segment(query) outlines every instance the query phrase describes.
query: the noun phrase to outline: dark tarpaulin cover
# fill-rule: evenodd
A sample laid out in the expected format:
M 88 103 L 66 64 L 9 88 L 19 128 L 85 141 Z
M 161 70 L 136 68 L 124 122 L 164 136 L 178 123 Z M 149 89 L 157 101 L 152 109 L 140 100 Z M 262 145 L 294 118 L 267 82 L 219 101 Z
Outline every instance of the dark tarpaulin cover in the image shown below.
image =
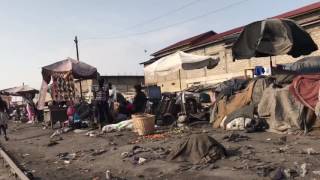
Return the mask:
M 302 74 L 311 73 L 320 73 L 320 56 L 309 56 L 311 57 L 306 57 L 299 60 L 291 64 L 287 64 L 283 65 L 283 67 L 285 70 L 292 71 L 299 73 L 304 73 Z
M 194 164 L 210 162 L 213 162 L 219 159 L 226 157 L 226 150 L 223 145 L 222 145 L 213 138 L 205 134 L 194 134 L 189 137 L 180 144 L 173 150 L 169 156 L 169 160 L 181 162 L 190 162 Z
M 219 93 L 219 96 L 230 96 L 234 94 L 234 93 L 247 87 L 249 81 L 244 79 L 232 79 L 225 81 L 217 85 L 214 91 Z
M 248 59 L 254 57 L 264 57 L 271 56 L 288 54 L 294 57 L 298 57 L 302 55 L 307 55 L 314 51 L 318 49 L 317 45 L 314 42 L 309 34 L 300 26 L 291 20 L 285 19 L 266 19 L 268 20 L 258 21 L 245 26 L 237 41 L 234 44 L 232 48 L 233 56 L 236 59 Z

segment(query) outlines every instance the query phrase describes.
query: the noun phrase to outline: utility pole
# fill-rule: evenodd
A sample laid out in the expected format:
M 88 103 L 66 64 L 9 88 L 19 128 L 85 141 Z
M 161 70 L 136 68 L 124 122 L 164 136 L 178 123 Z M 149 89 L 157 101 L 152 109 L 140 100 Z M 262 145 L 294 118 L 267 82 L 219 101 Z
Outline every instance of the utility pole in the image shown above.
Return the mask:
M 80 61 L 79 58 L 78 42 L 78 39 L 76 35 L 74 41 L 76 45 L 77 60 Z M 82 98 L 82 86 L 81 79 L 79 79 L 80 91 L 80 95 L 82 101 L 83 96 Z

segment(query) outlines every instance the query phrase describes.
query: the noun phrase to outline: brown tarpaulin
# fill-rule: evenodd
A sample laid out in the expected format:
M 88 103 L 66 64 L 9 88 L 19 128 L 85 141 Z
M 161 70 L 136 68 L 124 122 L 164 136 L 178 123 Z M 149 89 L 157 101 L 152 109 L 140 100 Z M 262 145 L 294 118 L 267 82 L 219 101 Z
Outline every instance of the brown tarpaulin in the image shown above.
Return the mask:
M 258 111 L 259 117 L 265 117 L 269 127 L 268 131 L 278 133 L 285 133 L 289 130 L 300 129 L 304 129 L 304 121 L 308 125 L 312 125 L 315 120 L 315 115 L 311 110 L 306 107 L 293 97 L 293 96 L 289 91 L 289 86 L 282 88 L 274 88 L 270 85 L 264 92 L 260 102 L 258 106 Z
M 219 128 L 222 120 L 223 120 L 223 118 L 236 110 L 250 103 L 251 101 L 253 90 L 253 86 L 254 88 L 255 81 L 252 81 L 247 87 L 247 88 L 240 92 L 235 95 L 234 96 L 228 103 L 226 97 L 217 102 L 217 115 L 213 123 L 213 127 L 215 128 Z

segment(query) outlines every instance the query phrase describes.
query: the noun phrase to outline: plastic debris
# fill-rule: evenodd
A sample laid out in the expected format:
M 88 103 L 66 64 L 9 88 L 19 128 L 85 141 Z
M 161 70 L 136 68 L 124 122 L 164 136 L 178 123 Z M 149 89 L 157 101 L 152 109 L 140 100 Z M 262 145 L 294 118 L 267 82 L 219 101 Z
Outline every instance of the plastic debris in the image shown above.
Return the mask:
M 305 149 L 301 152 L 304 154 L 312 155 L 316 155 L 320 154 L 320 153 L 316 151 L 312 148 L 309 148 Z
M 320 171 L 312 171 L 313 174 L 318 175 L 320 176 Z
M 112 179 L 112 175 L 110 170 L 107 170 L 106 173 L 106 180 L 108 180 Z
M 308 172 L 307 168 L 307 164 L 305 163 L 304 162 L 301 166 L 301 172 L 300 176 L 303 177 L 305 177 Z
M 148 159 L 142 158 L 140 157 L 138 161 L 139 166 L 140 165 L 144 164 L 147 160 Z

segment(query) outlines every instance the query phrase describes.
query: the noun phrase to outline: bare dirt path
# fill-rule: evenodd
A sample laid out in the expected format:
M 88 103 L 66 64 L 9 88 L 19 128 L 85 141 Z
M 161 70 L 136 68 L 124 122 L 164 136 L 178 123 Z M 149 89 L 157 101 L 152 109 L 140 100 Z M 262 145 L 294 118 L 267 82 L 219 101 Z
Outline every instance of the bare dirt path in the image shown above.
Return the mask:
M 236 132 L 240 135 L 246 136 L 250 139 L 242 138 L 236 138 L 235 141 L 229 141 L 223 137 L 232 133 L 213 129 L 208 125 L 194 128 L 190 130 L 180 131 L 170 131 L 170 133 L 166 133 L 164 138 L 156 139 L 151 139 L 138 137 L 135 133 L 126 131 L 111 133 L 100 136 L 90 137 L 85 135 L 85 133 L 75 133 L 72 131 L 61 135 L 61 139 L 57 139 L 57 144 L 49 146 L 50 136 L 54 131 L 49 129 L 42 129 L 39 125 L 16 124 L 11 122 L 9 134 L 10 141 L 6 142 L 0 140 L 7 150 L 11 152 L 19 163 L 28 170 L 32 171 L 34 176 L 38 179 L 50 180 L 65 179 L 86 180 L 91 179 L 100 180 L 105 179 L 106 170 L 110 170 L 113 176 L 124 179 L 226 179 L 269 179 L 281 168 L 286 171 L 289 175 L 298 179 L 320 179 L 320 175 L 312 171 L 320 171 L 320 155 L 319 132 L 315 131 L 308 136 L 287 135 L 287 136 L 264 132 L 247 134 L 242 132 Z M 227 149 L 230 155 L 227 159 L 220 160 L 213 165 L 205 166 L 192 165 L 188 163 L 175 163 L 167 161 L 165 157 L 156 153 L 160 148 L 164 151 L 169 151 L 174 147 L 185 137 L 189 136 L 192 133 L 205 133 L 213 137 L 224 145 Z M 148 160 L 142 165 L 136 165 L 133 157 L 129 158 L 125 158 L 122 156 L 124 152 L 130 152 L 134 146 L 139 146 L 143 148 L 149 148 L 149 151 L 138 154 L 135 156 L 144 158 Z M 307 172 L 304 178 L 302 166 L 306 166 Z M 309 154 L 305 154 L 304 151 L 309 151 Z
M 14 178 L 9 176 L 10 174 L 9 173 L 9 169 L 3 166 L 1 162 L 0 167 L 0 180 L 13 180 Z

